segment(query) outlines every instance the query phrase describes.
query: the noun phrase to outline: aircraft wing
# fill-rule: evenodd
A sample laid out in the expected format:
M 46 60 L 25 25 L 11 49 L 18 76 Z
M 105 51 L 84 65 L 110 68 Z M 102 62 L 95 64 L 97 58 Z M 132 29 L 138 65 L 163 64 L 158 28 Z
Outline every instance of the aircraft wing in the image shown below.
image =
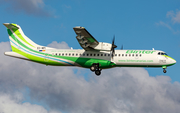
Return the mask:
M 94 50 L 94 49 L 99 43 L 87 30 L 83 27 L 75 27 L 73 28 L 76 34 L 77 34 L 76 38 L 83 49 L 87 51 L 90 50 Z

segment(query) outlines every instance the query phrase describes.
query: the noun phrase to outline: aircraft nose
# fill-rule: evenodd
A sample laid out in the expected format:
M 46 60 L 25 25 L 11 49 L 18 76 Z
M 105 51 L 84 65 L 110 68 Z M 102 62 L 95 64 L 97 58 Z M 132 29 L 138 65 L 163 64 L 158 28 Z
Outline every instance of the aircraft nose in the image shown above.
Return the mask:
M 175 59 L 171 59 L 170 62 L 174 64 L 176 64 L 176 60 Z
M 176 63 L 176 60 L 173 60 L 173 63 Z

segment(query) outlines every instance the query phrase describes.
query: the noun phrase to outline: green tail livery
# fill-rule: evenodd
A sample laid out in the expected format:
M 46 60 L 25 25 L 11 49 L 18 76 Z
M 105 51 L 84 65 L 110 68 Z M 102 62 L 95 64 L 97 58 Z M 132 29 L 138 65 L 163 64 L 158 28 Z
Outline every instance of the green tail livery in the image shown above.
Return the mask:
M 161 67 L 163 68 L 163 72 L 166 73 L 166 69 L 167 67 L 175 64 L 176 60 L 167 55 L 165 52 L 158 50 L 114 50 L 117 46 L 114 44 L 115 38 L 113 39 L 112 43 L 99 42 L 83 27 L 75 27 L 73 28 L 76 34 L 76 38 L 80 45 L 83 49 L 57 49 L 49 47 L 42 46 L 35 43 L 24 34 L 20 26 L 16 24 L 10 23 L 5 23 L 2 25 L 6 26 L 12 50 L 11 52 L 5 52 L 4 54 L 8 56 L 14 57 L 39 63 L 47 65 L 60 66 L 77 66 L 81 67 L 88 68 L 97 75 L 99 76 L 101 74 L 101 70 L 104 69 L 116 67 Z

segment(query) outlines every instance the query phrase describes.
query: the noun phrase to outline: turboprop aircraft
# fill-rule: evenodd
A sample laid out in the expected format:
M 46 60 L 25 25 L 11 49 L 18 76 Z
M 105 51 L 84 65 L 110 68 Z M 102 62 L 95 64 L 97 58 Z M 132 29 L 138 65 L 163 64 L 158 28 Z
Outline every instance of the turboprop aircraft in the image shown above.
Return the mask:
M 85 68 L 88 68 L 98 76 L 101 74 L 101 70 L 116 67 L 161 67 L 163 68 L 163 72 L 166 73 L 166 68 L 175 64 L 176 60 L 167 55 L 165 52 L 158 50 L 122 50 L 124 49 L 118 50 L 114 50 L 117 46 L 114 44 L 115 38 L 113 39 L 112 44 L 103 42 L 99 42 L 83 27 L 75 27 L 73 28 L 76 34 L 76 38 L 80 45 L 83 49 L 57 49 L 49 47 L 42 46 L 35 43 L 26 36 L 19 25 L 12 23 L 4 23 L 3 25 L 7 27 L 8 35 L 9 35 L 10 43 L 12 50 L 11 52 L 5 52 L 4 54 L 8 56 L 14 57 L 39 63 L 47 65 L 60 66 L 77 66 Z

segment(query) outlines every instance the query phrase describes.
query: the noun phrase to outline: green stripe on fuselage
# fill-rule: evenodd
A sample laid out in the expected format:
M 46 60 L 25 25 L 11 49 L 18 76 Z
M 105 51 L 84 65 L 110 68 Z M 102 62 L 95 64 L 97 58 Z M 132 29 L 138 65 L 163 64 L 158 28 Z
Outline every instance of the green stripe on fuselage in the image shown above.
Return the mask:
M 29 50 L 30 51 L 41 54 L 45 54 L 34 50 L 30 48 L 25 45 L 14 36 L 10 29 L 8 29 L 8 33 L 14 40 L 16 42 L 20 45 Z
M 34 47 L 34 46 L 27 42 L 21 34 L 18 29 L 12 29 L 15 34 L 23 41 L 27 44 L 33 47 Z M 9 32 L 8 31 L 8 33 L 9 33 Z
M 43 57 L 44 58 L 36 56 L 29 54 L 26 53 L 20 50 L 13 46 L 12 45 L 12 49 L 16 50 L 16 54 L 17 53 L 29 59 L 30 60 L 35 62 L 44 64 L 49 65 L 61 66 L 65 66 L 65 65 L 59 62 L 58 62 L 51 60 L 47 59 L 47 60 Z
M 173 64 L 161 65 L 116 65 L 116 67 L 158 67 L 167 66 L 171 66 L 175 64 L 176 63 L 171 63 Z
M 172 57 L 165 55 L 161 55 L 167 57 L 171 59 L 176 60 L 172 58 Z

